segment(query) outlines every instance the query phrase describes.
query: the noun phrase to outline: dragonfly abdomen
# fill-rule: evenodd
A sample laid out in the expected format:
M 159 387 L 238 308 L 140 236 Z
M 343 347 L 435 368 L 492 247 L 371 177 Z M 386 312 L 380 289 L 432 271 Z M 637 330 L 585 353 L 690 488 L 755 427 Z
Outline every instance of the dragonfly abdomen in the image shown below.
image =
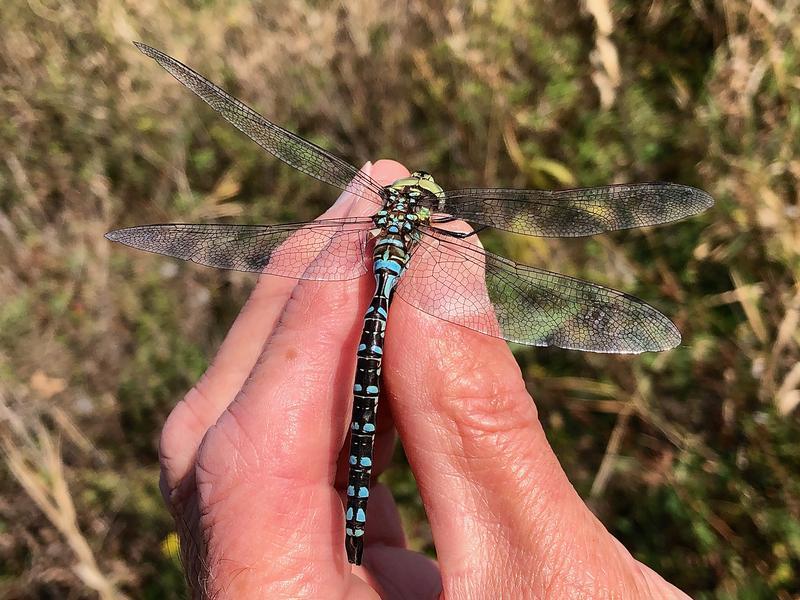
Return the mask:
M 389 308 L 397 280 L 405 268 L 407 257 L 404 241 L 393 236 L 380 237 L 375 246 L 373 267 L 376 281 L 376 290 L 365 314 L 362 333 L 357 350 L 357 363 L 353 393 L 354 399 L 350 430 L 351 436 L 346 516 L 346 548 L 349 562 L 361 565 L 367 506 L 370 491 L 374 443 L 377 421 L 377 411 L 380 388 L 380 379 L 386 326 Z

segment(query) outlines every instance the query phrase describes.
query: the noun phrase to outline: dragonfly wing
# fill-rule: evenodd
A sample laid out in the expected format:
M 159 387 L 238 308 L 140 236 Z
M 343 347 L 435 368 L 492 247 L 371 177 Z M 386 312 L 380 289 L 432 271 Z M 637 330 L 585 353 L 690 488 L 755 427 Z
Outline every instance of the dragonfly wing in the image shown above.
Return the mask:
M 138 42 L 133 42 L 139 50 L 156 61 L 176 79 L 207 103 L 233 125 L 268 152 L 293 167 L 324 182 L 379 204 L 382 186 L 365 173 L 329 152 L 268 120 L 184 64 L 156 49 Z
M 460 240 L 428 230 L 422 237 L 397 287 L 397 295 L 406 302 L 433 316 L 486 334 L 527 345 L 548 346 L 607 353 L 635 353 L 664 350 L 676 346 L 681 340 L 679 332 L 669 319 L 652 307 L 637 298 L 618 291 L 566 276 L 519 264 L 487 252 L 465 240 Z
M 217 268 L 269 274 L 299 279 L 326 280 L 346 280 L 355 278 L 370 271 L 365 251 L 371 219 L 332 219 L 305 223 L 278 225 L 184 224 L 160 224 L 139 226 L 112 231 L 105 235 L 108 239 L 139 249 L 169 256 Z
M 696 188 L 672 183 L 644 183 L 561 190 L 469 189 L 445 191 L 434 210 L 473 223 L 477 223 L 522 234 L 549 237 L 579 237 L 610 231 L 660 224 L 681 219 L 706 210 L 714 204 L 710 194 Z

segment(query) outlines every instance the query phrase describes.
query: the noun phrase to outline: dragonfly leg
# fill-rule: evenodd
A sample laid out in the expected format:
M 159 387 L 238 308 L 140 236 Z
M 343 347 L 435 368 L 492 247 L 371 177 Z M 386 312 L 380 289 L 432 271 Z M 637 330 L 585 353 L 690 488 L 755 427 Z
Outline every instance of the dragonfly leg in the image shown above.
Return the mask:
M 465 239 L 470 237 L 486 229 L 489 226 L 483 225 L 468 232 L 461 232 L 445 230 L 434 228 L 436 231 L 448 236 L 460 239 Z

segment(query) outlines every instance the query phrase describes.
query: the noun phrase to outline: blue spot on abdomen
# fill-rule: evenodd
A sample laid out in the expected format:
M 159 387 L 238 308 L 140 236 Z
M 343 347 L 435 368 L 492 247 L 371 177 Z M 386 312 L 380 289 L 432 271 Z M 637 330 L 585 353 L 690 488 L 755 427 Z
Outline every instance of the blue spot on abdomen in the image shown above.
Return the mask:
M 398 275 L 402 272 L 402 268 L 399 264 L 392 260 L 387 260 L 381 259 L 375 261 L 374 265 L 374 269 L 377 270 L 383 269 L 388 270 Z

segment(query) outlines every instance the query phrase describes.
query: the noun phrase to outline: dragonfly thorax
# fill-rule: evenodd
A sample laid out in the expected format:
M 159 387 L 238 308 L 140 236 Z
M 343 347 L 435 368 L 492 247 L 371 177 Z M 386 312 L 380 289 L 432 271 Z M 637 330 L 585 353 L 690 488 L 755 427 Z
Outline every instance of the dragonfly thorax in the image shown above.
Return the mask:
M 376 241 L 373 253 L 375 274 L 382 273 L 378 286 L 385 286 L 382 291 L 389 297 L 398 277 L 402 274 L 409 258 L 409 251 L 419 240 L 420 233 L 418 229 L 420 225 L 428 225 L 431 217 L 431 211 L 426 204 L 430 202 L 429 198 L 433 195 L 429 188 L 423 187 L 419 182 L 429 183 L 433 181 L 428 174 L 414 173 L 411 177 L 399 180 L 383 189 L 384 206 L 373 217 L 373 221 L 378 231 L 374 233 Z
M 397 181 L 390 186 L 384 187 L 384 196 L 385 202 L 383 208 L 374 215 L 373 219 L 375 224 L 384 234 L 397 235 L 403 237 L 411 236 L 420 224 L 428 224 L 431 214 L 426 201 L 431 194 L 429 190 L 417 185 L 418 178 L 411 177 Z

